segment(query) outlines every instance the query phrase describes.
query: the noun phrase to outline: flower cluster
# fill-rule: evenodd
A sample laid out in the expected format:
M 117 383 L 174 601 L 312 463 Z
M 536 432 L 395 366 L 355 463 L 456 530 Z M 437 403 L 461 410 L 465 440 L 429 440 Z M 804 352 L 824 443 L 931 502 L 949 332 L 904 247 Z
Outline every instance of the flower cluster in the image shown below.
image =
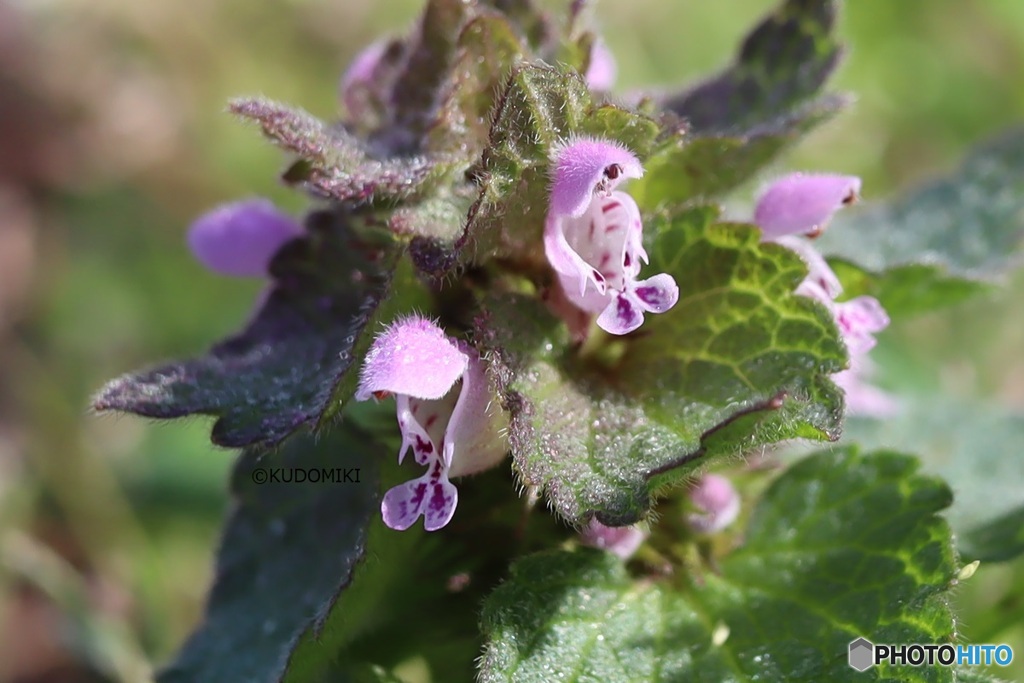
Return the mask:
M 397 456 L 400 464 L 410 450 L 424 473 L 387 491 L 380 504 L 384 521 L 392 529 L 407 530 L 422 516 L 427 531 L 444 527 L 454 516 L 459 494 L 451 479 L 492 468 L 507 455 L 507 422 L 478 351 L 466 341 L 449 336 L 438 323 L 416 316 L 395 322 L 376 337 L 362 365 L 356 400 L 394 397 L 401 442 Z M 679 288 L 671 275 L 660 272 L 641 280 L 641 271 L 649 259 L 644 246 L 642 213 L 633 198 L 620 188 L 626 181 L 643 177 L 644 169 L 634 153 L 616 141 L 573 136 L 554 145 L 550 153 L 548 200 L 542 242 L 549 271 L 548 304 L 563 318 L 577 342 L 587 337 L 594 325 L 612 335 L 630 335 L 642 325 L 647 314 L 663 314 L 678 302 Z M 807 262 L 809 273 L 796 292 L 820 301 L 831 311 L 851 353 L 851 367 L 835 378 L 846 389 L 851 409 L 874 413 L 886 408 L 884 394 L 862 383 L 874 337 L 889 322 L 878 301 L 868 296 L 837 302 L 843 288 L 826 262 L 804 238 L 817 236 L 837 210 L 857 199 L 860 179 L 842 176 L 793 174 L 777 181 L 760 198 L 753 217 L 767 239 L 796 251 Z M 268 277 L 270 261 L 284 244 L 302 233 L 301 226 L 264 199 L 252 199 L 218 207 L 195 221 L 187 239 L 198 261 L 217 272 L 235 276 Z M 696 511 L 687 517 L 687 524 L 701 533 L 716 532 L 736 519 L 740 500 L 727 480 L 707 474 L 689 492 Z M 353 115 L 371 100 L 390 44 L 379 40 L 359 54 L 340 81 L 340 98 Z M 645 533 L 634 527 L 614 529 L 593 521 L 581 532 L 582 542 L 629 557 L 643 541 Z M 615 77 L 615 61 L 601 42 L 594 43 L 585 78 L 594 91 L 610 90 Z
M 890 414 L 895 410 L 895 401 L 882 391 L 866 383 L 865 379 L 871 369 L 868 353 L 876 344 L 875 334 L 888 327 L 889 318 L 878 300 L 869 296 L 861 296 L 845 301 L 837 301 L 843 290 L 838 278 L 821 255 L 807 239 L 820 235 L 838 210 L 856 201 L 861 187 L 860 178 L 837 175 L 817 175 L 794 173 L 777 180 L 760 197 L 754 212 L 755 223 L 761 228 L 764 240 L 778 243 L 797 253 L 808 265 L 808 275 L 797 288 L 797 293 L 814 299 L 826 306 L 833 316 L 845 342 L 850 356 L 850 368 L 833 376 L 834 381 L 846 392 L 847 406 L 851 413 L 878 416 Z

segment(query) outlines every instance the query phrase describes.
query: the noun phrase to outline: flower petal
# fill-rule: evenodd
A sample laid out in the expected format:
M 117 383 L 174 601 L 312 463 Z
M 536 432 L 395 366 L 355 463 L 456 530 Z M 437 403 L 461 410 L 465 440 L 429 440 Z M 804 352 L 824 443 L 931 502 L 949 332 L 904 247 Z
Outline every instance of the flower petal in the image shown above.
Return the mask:
M 645 540 L 648 534 L 635 526 L 617 527 L 610 527 L 600 523 L 596 519 L 592 519 L 585 528 L 580 531 L 581 542 L 587 546 L 606 550 L 618 556 L 624 560 L 632 556 Z
M 363 48 L 352 60 L 340 79 L 339 90 L 343 100 L 350 111 L 358 106 L 358 102 L 351 97 L 353 88 L 368 84 L 373 80 L 374 73 L 388 49 L 390 41 L 386 39 L 380 39 Z
M 456 487 L 449 481 L 447 476 L 431 479 L 425 506 L 423 511 L 424 517 L 424 528 L 428 531 L 435 531 L 447 525 L 454 515 L 458 500 L 458 492 Z
M 598 269 L 591 266 L 569 245 L 564 232 L 565 217 L 549 213 L 546 220 L 544 236 L 545 254 L 552 267 L 559 275 L 565 292 L 570 298 L 586 296 L 588 283 L 592 284 L 595 291 L 602 296 L 606 293 L 607 284 L 604 277 Z
M 636 282 L 633 286 L 633 293 L 640 302 L 645 311 L 656 313 L 662 313 L 670 309 L 677 303 L 679 296 L 679 289 L 673 277 L 665 273 L 661 273 L 643 281 Z
M 642 177 L 643 170 L 639 160 L 628 150 L 617 142 L 584 138 L 574 138 L 556 148 L 553 155 L 552 183 L 549 202 L 549 214 L 578 217 L 586 211 L 597 191 L 609 192 L 625 179 Z
M 801 234 L 816 235 L 823 229 L 836 211 L 856 200 L 862 183 L 859 178 L 851 176 L 792 173 L 774 182 L 762 195 L 755 208 L 754 221 L 762 230 L 764 240 L 773 240 L 784 235 Z
M 399 464 L 402 463 L 409 448 L 413 449 L 416 464 L 425 465 L 438 456 L 435 444 L 442 442 L 438 439 L 431 434 L 432 423 L 445 419 L 444 415 L 440 414 L 422 415 L 424 404 L 435 404 L 441 401 L 434 401 L 426 402 L 411 398 L 404 394 L 396 394 L 396 412 L 401 435 L 403 440 L 398 455 Z
M 878 300 L 869 296 L 861 296 L 845 302 L 836 303 L 833 308 L 833 313 L 844 339 L 851 354 L 864 354 L 876 345 L 874 334 L 883 330 L 889 325 L 890 319 Z
M 418 478 L 394 487 L 385 493 L 381 503 L 382 519 L 388 527 L 397 530 L 405 530 L 412 526 L 420 516 L 424 516 L 424 526 L 427 531 L 432 531 L 442 528 L 450 521 L 456 509 L 458 497 L 457 489 L 448 479 L 446 471 L 440 459 L 434 459 L 427 473 Z
M 892 395 L 868 383 L 865 378 L 854 366 L 853 368 L 835 374 L 830 377 L 845 393 L 847 412 L 852 415 L 880 418 L 889 417 L 899 413 L 901 408 L 899 401 Z
M 689 494 L 692 503 L 700 512 L 687 515 L 687 523 L 696 531 L 703 533 L 712 533 L 722 530 L 734 522 L 738 516 L 741 504 L 739 494 L 727 478 L 713 474 L 706 474 L 700 478 Z
M 256 198 L 224 204 L 206 213 L 193 222 L 188 233 L 187 242 L 196 259 L 208 269 L 221 274 L 239 277 L 267 277 L 270 261 L 283 244 L 302 234 L 301 226 L 292 218 L 275 207 L 269 200 Z
M 772 240 L 798 254 L 808 267 L 808 276 L 800 286 L 813 285 L 813 287 L 804 291 L 796 290 L 799 294 L 813 298 L 823 299 L 823 303 L 827 303 L 839 296 L 843 290 L 840 281 L 823 256 L 808 240 L 795 236 L 784 236 Z
M 367 400 L 374 392 L 388 392 L 423 399 L 439 399 L 447 393 L 466 370 L 468 358 L 445 334 L 443 330 L 433 322 L 421 317 L 416 316 L 394 323 L 374 340 L 364 362 L 359 386 L 355 395 L 356 400 Z
M 604 42 L 598 39 L 592 44 L 589 62 L 585 77 L 588 86 L 594 91 L 609 91 L 614 84 L 617 73 L 617 65 L 613 54 Z
M 642 325 L 644 318 L 644 305 L 631 291 L 616 293 L 598 317 L 596 322 L 600 328 L 613 335 L 625 335 L 637 329 Z
M 444 437 L 444 459 L 450 477 L 469 475 L 491 468 L 507 456 L 509 449 L 506 434 L 507 420 L 498 403 L 496 395 L 487 376 L 485 364 L 474 348 L 463 343 L 462 348 L 469 360 L 457 402 L 452 412 Z

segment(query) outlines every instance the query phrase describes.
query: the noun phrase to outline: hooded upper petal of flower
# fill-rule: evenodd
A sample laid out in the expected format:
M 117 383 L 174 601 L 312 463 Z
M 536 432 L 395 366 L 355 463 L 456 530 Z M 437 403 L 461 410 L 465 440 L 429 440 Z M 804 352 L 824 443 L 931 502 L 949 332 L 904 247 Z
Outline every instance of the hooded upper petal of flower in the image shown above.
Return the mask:
M 617 73 L 617 65 L 613 54 L 604 42 L 600 40 L 595 40 L 591 48 L 590 59 L 585 77 L 588 86 L 594 91 L 607 91 L 611 89 L 615 81 Z
M 427 531 L 439 529 L 449 522 L 457 505 L 457 490 L 449 478 L 478 472 L 497 464 L 508 452 L 501 428 L 501 418 L 481 358 L 471 346 L 447 337 L 435 323 L 420 317 L 413 317 L 394 324 L 376 338 L 366 357 L 356 395 L 357 400 L 395 393 L 397 418 L 403 439 L 398 453 L 400 463 L 411 448 L 417 463 L 428 468 L 422 476 L 388 490 L 382 501 L 382 518 L 390 528 L 407 530 L 422 514 Z
M 211 270 L 226 275 L 244 277 L 266 277 L 270 261 L 283 244 L 300 235 L 302 231 L 300 225 L 292 218 L 275 207 L 268 199 L 249 199 L 219 206 L 198 218 L 190 228 L 187 239 L 189 246 L 197 260 Z
M 773 240 L 786 235 L 803 234 L 814 236 L 821 232 L 835 213 L 841 208 L 854 202 L 859 195 L 861 184 L 860 178 L 851 176 L 793 173 L 774 182 L 762 195 L 755 208 L 754 221 L 762 230 L 764 240 Z
M 407 395 L 422 399 L 441 399 L 465 373 L 469 359 L 439 326 L 426 318 L 412 317 L 393 325 L 377 337 L 366 356 L 359 386 L 355 395 L 356 400 L 365 400 L 375 393 L 381 392 Z
M 562 146 L 554 153 L 553 178 L 544 235 L 545 252 L 568 299 L 580 309 L 598 315 L 598 325 L 612 334 L 627 334 L 642 325 L 644 312 L 661 313 L 671 308 L 678 299 L 678 288 L 672 276 L 662 273 L 644 281 L 637 280 L 641 267 L 648 259 L 642 243 L 642 224 L 639 208 L 630 196 L 615 189 L 624 179 L 642 177 L 642 167 L 634 155 L 619 145 L 601 140 L 577 139 Z
M 702 476 L 690 491 L 690 500 L 700 512 L 687 515 L 687 522 L 693 529 L 701 533 L 712 533 L 722 530 L 734 522 L 738 516 L 741 504 L 739 494 L 728 479 L 719 475 L 707 474 Z

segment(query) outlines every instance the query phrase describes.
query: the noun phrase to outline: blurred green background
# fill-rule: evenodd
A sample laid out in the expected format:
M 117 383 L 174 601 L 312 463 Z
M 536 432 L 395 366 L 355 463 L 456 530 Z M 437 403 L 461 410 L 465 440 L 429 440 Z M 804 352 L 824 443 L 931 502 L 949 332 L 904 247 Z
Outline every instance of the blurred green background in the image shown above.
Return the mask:
M 337 110 L 337 79 L 352 55 L 379 33 L 408 29 L 418 10 L 417 0 L 295 0 L 264 4 L 235 0 L 52 0 L 44 3 L 0 1 L 0 681 L 144 681 L 151 663 L 165 661 L 197 621 L 209 581 L 232 454 L 209 445 L 204 418 L 160 424 L 88 413 L 89 396 L 107 379 L 150 362 L 198 352 L 245 321 L 261 283 L 216 278 L 191 260 L 182 239 L 191 218 L 214 203 L 252 194 L 267 195 L 298 212 L 305 200 L 275 182 L 283 161 L 278 152 L 223 112 L 230 96 L 258 93 L 297 104 L 329 119 Z M 776 169 L 825 169 L 861 175 L 867 200 L 895 192 L 953 168 L 969 146 L 1024 118 L 1024 4 L 1019 0 L 850 0 L 839 29 L 851 47 L 833 86 L 857 94 L 856 106 L 807 140 Z M 882 384 L 895 393 L 918 394 L 941 390 L 1024 409 L 1024 278 L 1017 276 L 1003 290 L 941 313 L 896 323 L 881 339 Z M 775 0 L 633 0 L 599 4 L 594 14 L 619 62 L 619 89 L 683 84 L 724 65 L 745 32 Z M 1018 653 L 1015 668 L 1002 676 L 1024 680 L 1024 561 L 986 566 L 957 593 L 964 637 L 973 642 L 1011 642 Z

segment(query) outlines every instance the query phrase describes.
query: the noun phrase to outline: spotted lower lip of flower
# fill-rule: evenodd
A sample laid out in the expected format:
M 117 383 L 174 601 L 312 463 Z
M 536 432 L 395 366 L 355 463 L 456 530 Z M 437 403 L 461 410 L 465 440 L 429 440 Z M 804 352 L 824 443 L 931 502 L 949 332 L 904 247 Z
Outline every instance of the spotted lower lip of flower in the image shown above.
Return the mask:
M 275 207 L 270 200 L 255 198 L 220 205 L 195 220 L 189 230 L 187 239 L 188 244 L 196 259 L 210 270 L 220 274 L 238 277 L 267 277 L 270 261 L 283 244 L 302 234 L 302 229 L 298 222 Z
M 597 316 L 597 325 L 611 334 L 625 335 L 641 326 L 645 313 L 663 313 L 678 301 L 678 286 L 669 274 L 659 274 L 646 280 L 636 280 L 643 264 L 649 260 L 642 243 L 642 223 L 639 209 L 631 196 L 614 189 L 624 180 L 643 176 L 642 166 L 633 154 L 616 143 L 590 139 L 575 139 L 558 147 L 553 155 L 552 181 L 544 237 L 545 253 L 569 301 L 578 308 Z
M 754 222 L 761 228 L 764 241 L 774 240 L 782 236 L 802 234 L 811 237 L 819 236 L 836 212 L 843 207 L 855 202 L 860 193 L 861 181 L 858 177 L 827 174 L 813 174 L 793 173 L 778 179 L 767 188 L 758 200 L 754 214 Z
M 411 448 L 416 463 L 427 468 L 420 477 L 391 488 L 383 497 L 381 508 L 385 525 L 397 530 L 407 530 L 422 515 L 426 531 L 443 528 L 451 520 L 457 506 L 458 492 L 450 478 L 475 473 L 496 465 L 508 452 L 501 415 L 479 354 L 470 345 L 449 338 L 435 323 L 420 317 L 412 317 L 395 323 L 376 338 L 366 357 L 355 399 L 360 400 L 394 394 L 396 399 L 396 412 L 402 440 L 398 455 L 400 464 Z

